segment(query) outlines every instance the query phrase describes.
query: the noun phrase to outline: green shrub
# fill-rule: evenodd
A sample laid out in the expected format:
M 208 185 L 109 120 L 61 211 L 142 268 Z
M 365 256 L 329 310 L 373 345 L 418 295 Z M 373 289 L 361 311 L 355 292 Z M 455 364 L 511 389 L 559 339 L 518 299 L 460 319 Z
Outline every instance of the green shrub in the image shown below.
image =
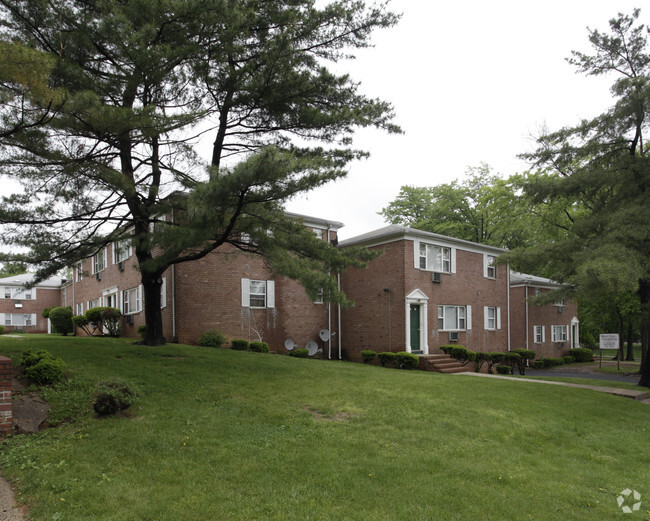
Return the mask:
M 447 354 L 453 358 L 457 360 L 464 366 L 471 362 L 475 361 L 476 357 L 476 353 L 468 350 L 462 346 L 452 346 L 448 349 Z
M 52 327 L 55 332 L 66 336 L 74 331 L 72 320 L 72 309 L 68 306 L 58 306 L 50 309 L 49 313 L 49 317 Z
M 591 362 L 593 361 L 593 353 L 590 349 L 586 348 L 574 348 L 569 350 L 569 355 L 573 357 L 576 363 Z
M 52 359 L 57 358 L 52 354 L 45 350 L 39 350 L 33 353 L 30 349 L 22 353 L 21 364 L 25 370 L 35 365 L 39 362 L 44 359 Z
M 221 347 L 226 341 L 226 337 L 216 328 L 210 328 L 201 335 L 198 341 L 198 345 L 208 347 Z
M 536 360 L 532 362 L 531 365 L 534 369 L 544 369 L 545 367 L 545 363 L 541 360 Z
M 145 324 L 141 324 L 137 329 L 137 334 L 144 340 L 146 335 L 146 331 L 147 329 Z
M 362 350 L 361 353 L 361 357 L 364 363 L 368 363 L 376 358 L 377 354 L 374 350 Z
M 0 334 L 1 336 L 4 332 L 4 326 L 2 325 L 0 325 Z
M 93 332 L 89 321 L 86 315 L 76 315 L 71 318 L 74 327 L 77 327 L 83 330 L 88 336 L 92 336 Z
M 484 363 L 489 362 L 490 358 L 490 353 L 480 352 L 476 352 L 475 354 L 474 367 L 474 371 L 479 373 Z
M 256 341 L 254 342 L 250 342 L 249 347 L 251 351 L 256 352 L 263 353 L 267 353 L 269 352 L 269 348 L 268 343 L 260 341 Z
M 245 351 L 249 349 L 249 341 L 244 339 L 233 339 L 231 342 L 231 348 L 232 350 L 236 350 Z
M 113 379 L 108 381 L 100 382 L 97 386 L 94 393 L 94 402 L 93 407 L 96 413 L 102 416 L 113 415 L 130 407 L 134 404 L 138 396 L 137 391 L 126 381 L 119 379 Z
M 494 364 L 500 364 L 504 360 L 505 354 L 504 352 L 490 352 L 486 354 L 488 355 L 487 362 L 488 373 L 493 374 L 493 368 Z
M 530 360 L 534 360 L 535 356 L 536 356 L 536 352 L 532 350 L 522 349 L 511 350 L 512 353 L 520 354 L 520 358 L 517 362 L 517 367 L 519 371 L 520 375 L 525 375 L 525 370 L 529 359 Z
M 563 357 L 562 358 L 565 364 L 570 364 L 575 362 L 575 358 L 572 356 L 568 355 Z
M 377 354 L 377 358 L 378 358 L 382 366 L 389 366 L 395 363 L 396 359 L 396 354 L 391 352 L 382 352 Z
M 414 369 L 418 367 L 420 360 L 418 356 L 414 354 L 408 352 L 402 351 L 404 352 L 397 352 L 395 355 L 395 361 L 398 368 L 405 369 Z
M 46 357 L 39 360 L 36 364 L 32 365 L 25 369 L 25 376 L 38 385 L 50 385 L 60 381 L 63 379 L 65 371 L 65 364 L 62 359 L 53 357 L 51 358 Z
M 539 361 L 543 364 L 543 368 L 550 368 L 565 364 L 562 358 L 558 358 L 546 357 L 547 358 L 543 358 Z
M 88 310 L 85 314 L 86 319 L 88 320 L 88 329 L 92 334 L 92 329 L 96 329 L 101 335 L 106 335 L 115 337 L 120 335 L 119 326 L 119 320 L 122 315 L 120 309 L 109 307 L 96 307 Z
M 505 375 L 512 375 L 512 367 L 509 365 L 497 365 L 496 369 L 498 374 Z
M 304 348 L 296 348 L 288 352 L 289 356 L 301 358 L 308 358 L 309 354 L 309 352 L 307 348 L 303 347 Z
M 42 312 L 41 316 L 46 319 L 49 318 L 50 311 L 57 306 L 52 306 L 45 308 Z
M 511 375 L 515 368 L 520 362 L 521 360 L 521 355 L 517 353 L 513 352 L 505 352 L 503 359 L 503 364 L 510 366 L 512 370 Z
M 451 350 L 458 347 L 463 347 L 456 344 L 446 344 L 448 345 L 443 345 L 438 348 L 444 353 L 449 355 Z

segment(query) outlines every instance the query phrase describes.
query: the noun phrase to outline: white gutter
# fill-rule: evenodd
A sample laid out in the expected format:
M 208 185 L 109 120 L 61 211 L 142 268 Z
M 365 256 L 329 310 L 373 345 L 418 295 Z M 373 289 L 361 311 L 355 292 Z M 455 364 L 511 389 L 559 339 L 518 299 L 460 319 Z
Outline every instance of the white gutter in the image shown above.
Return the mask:
M 339 360 L 343 359 L 342 358 L 342 353 L 341 348 L 342 350 L 341 342 L 342 338 L 341 317 L 341 306 L 339 303 L 338 308 L 338 342 Z M 339 273 L 338 271 L 337 276 L 338 287 L 340 291 L 340 280 L 341 282 L 340 272 Z
M 511 349 L 511 314 L 510 291 L 510 271 L 509 264 L 507 264 L 507 301 L 508 319 L 507 342 L 508 351 L 512 350 Z

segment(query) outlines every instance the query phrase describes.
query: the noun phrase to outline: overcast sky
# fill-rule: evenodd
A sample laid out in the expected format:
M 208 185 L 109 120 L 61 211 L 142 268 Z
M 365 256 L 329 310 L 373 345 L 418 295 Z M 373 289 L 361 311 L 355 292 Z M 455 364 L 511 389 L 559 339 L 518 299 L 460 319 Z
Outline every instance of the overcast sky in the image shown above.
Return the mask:
M 289 211 L 341 221 L 346 225 L 338 235 L 346 239 L 386 225 L 378 212 L 397 196 L 402 185 L 431 186 L 463 178 L 467 168 L 485 162 L 505 178 L 528 167 L 516 155 L 535 149 L 532 139 L 543 125 L 555 130 L 601 113 L 613 103 L 608 89 L 613 78 L 584 77 L 565 61 L 571 50 L 590 52 L 587 27 L 607 31 L 608 21 L 620 12 L 630 15 L 634 7 L 644 7 L 638 0 L 548 0 L 544 2 L 465 0 L 449 2 L 421 0 L 391 0 L 392 11 L 404 13 L 398 27 L 379 32 L 374 36 L 375 47 L 361 52 L 356 60 L 346 64 L 353 78 L 361 81 L 363 94 L 388 100 L 394 105 L 397 123 L 405 130 L 405 135 L 390 135 L 372 130 L 358 132 L 355 145 L 371 152 L 370 160 L 352 164 L 347 178 L 289 202 Z M 649 8 L 641 12 L 641 22 L 650 23 Z

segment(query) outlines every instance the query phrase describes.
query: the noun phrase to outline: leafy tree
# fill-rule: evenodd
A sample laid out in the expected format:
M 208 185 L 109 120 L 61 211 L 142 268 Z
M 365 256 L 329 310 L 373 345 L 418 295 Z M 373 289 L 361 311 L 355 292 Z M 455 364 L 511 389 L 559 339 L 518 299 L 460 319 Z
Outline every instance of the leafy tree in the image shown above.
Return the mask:
M 24 274 L 28 272 L 27 264 L 22 262 L 4 262 L 0 271 L 0 278 L 11 277 L 11 276 Z
M 563 233 L 562 229 L 569 225 L 572 214 L 579 210 L 569 201 L 559 198 L 553 201 L 542 201 L 532 207 L 521 195 L 521 187 L 530 179 L 538 177 L 540 173 L 528 173 L 503 179 L 493 173 L 488 165 L 484 164 L 478 167 L 468 169 L 466 179 L 432 187 L 419 187 L 403 186 L 398 197 L 379 213 L 389 222 L 480 243 L 501 247 L 512 248 L 531 245 L 543 240 L 553 239 Z
M 643 358 L 640 385 L 650 386 L 650 358 L 647 353 L 650 337 L 650 227 L 650 165 L 644 136 L 646 132 L 650 107 L 650 56 L 647 51 L 647 30 L 638 23 L 639 9 L 629 15 L 620 14 L 609 22 L 610 30 L 607 34 L 594 30 L 589 30 L 589 39 L 593 47 L 593 54 L 573 52 L 569 62 L 588 75 L 615 74 L 611 90 L 616 103 L 606 112 L 590 120 L 539 137 L 537 151 L 525 157 L 548 170 L 547 174 L 526 184 L 526 193 L 536 202 L 550 201 L 558 197 L 572 199 L 580 203 L 585 210 L 573 220 L 564 239 L 515 252 L 509 257 L 513 261 L 530 262 L 543 266 L 556 280 L 577 284 L 586 291 L 603 291 L 618 294 L 629 292 L 637 295 L 641 312 L 641 338 Z
M 78 0 L 0 0 L 4 26 L 0 40 L 17 42 L 49 63 L 48 86 L 66 95 L 53 114 L 45 100 L 28 81 L 25 86 L 35 107 L 50 116 L 36 125 L 18 126 L 2 137 L 2 172 L 23 184 L 23 192 L 4 198 L 0 214 L 5 244 L 27 248 L 29 253 L 9 257 L 38 265 L 41 279 L 117 240 L 132 240 L 144 291 L 146 329 L 145 344 L 164 343 L 159 302 L 162 272 L 171 265 L 198 259 L 225 247 L 263 255 L 275 272 L 300 280 L 314 297 L 320 287 L 332 301 L 346 302 L 327 273 L 351 265 L 359 266 L 371 256 L 363 250 L 338 251 L 286 215 L 281 206 L 287 199 L 345 175 L 348 162 L 367 154 L 350 146 L 355 128 L 372 126 L 399 133 L 390 104 L 361 95 L 358 84 L 347 75 L 333 73 L 327 65 L 352 56 L 355 49 L 369 46 L 372 31 L 394 25 L 399 18 L 381 5 L 367 7 L 363 1 L 337 0 L 318 8 L 312 0 L 136 0 L 93 2 Z M 203 137 L 211 140 L 210 160 L 200 158 Z

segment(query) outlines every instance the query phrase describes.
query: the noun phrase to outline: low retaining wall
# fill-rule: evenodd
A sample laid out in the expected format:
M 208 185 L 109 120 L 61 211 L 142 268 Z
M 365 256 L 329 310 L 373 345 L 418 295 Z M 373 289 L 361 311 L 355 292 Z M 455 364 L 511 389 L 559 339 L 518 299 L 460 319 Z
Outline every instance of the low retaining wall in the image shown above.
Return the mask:
M 12 359 L 0 356 L 0 435 L 9 433 L 12 429 Z

